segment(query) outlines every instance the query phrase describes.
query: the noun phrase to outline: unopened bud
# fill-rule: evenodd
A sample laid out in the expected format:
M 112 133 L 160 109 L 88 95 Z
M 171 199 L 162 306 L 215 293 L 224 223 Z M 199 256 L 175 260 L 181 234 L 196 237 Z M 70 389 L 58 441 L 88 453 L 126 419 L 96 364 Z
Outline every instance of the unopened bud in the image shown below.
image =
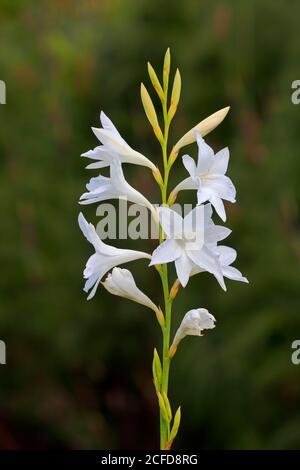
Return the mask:
M 174 163 L 178 155 L 178 151 L 176 151 L 174 147 L 173 147 L 169 157 L 169 161 L 168 162 L 170 168 Z
M 168 48 L 165 54 L 164 60 L 163 71 L 163 79 L 164 89 L 166 89 L 168 85 L 170 71 L 171 57 L 170 52 L 170 48 Z
M 156 167 L 156 169 L 152 171 L 154 178 L 160 187 L 161 186 L 163 185 L 163 181 L 161 173 L 159 169 L 159 168 Z
M 169 196 L 167 203 L 168 203 L 168 206 L 172 206 L 175 202 L 177 198 L 177 194 L 179 193 L 172 191 Z
M 170 121 L 171 121 L 174 116 L 176 112 L 180 97 L 181 89 L 181 78 L 179 70 L 177 68 L 174 80 L 172 92 L 171 96 L 171 100 L 170 107 L 168 113 L 168 117 Z
M 175 279 L 177 280 L 174 282 L 170 291 L 170 299 L 173 300 L 174 300 L 179 290 L 179 289 L 181 286 L 179 279 Z
M 162 102 L 163 100 L 164 102 L 164 94 L 163 90 L 156 73 L 149 61 L 148 63 L 148 71 L 150 79 L 154 88 L 158 95 Z
M 201 135 L 203 137 L 217 127 L 224 119 L 229 111 L 230 107 L 228 106 L 216 112 L 200 122 L 189 131 L 178 141 L 174 147 L 174 151 L 178 153 L 181 148 L 192 143 L 196 141 L 196 131 L 198 131 Z
M 141 98 L 144 109 L 147 117 L 150 123 L 159 142 L 163 142 L 163 135 L 159 125 L 157 115 L 153 104 L 149 94 L 146 88 L 142 82 L 141 84 Z
M 174 356 L 177 350 L 177 345 L 176 345 L 173 343 L 169 350 L 168 355 L 171 360 Z
M 164 327 L 165 325 L 165 319 L 162 311 L 160 307 L 158 307 L 158 310 L 156 312 L 156 316 L 159 323 L 161 327 Z

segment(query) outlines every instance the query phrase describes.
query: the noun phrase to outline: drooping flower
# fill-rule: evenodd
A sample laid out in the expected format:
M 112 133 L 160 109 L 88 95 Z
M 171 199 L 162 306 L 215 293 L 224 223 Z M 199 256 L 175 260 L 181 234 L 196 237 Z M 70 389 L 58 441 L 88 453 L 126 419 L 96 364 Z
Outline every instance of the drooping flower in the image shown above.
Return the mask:
M 149 167 L 152 171 L 156 171 L 156 167 L 150 160 L 140 153 L 132 149 L 122 137 L 110 119 L 101 110 L 100 117 L 102 128 L 92 128 L 93 132 L 100 141 L 102 145 L 82 154 L 83 156 L 97 161 L 87 166 L 88 169 L 97 169 L 109 166 L 114 160 L 118 160 L 122 163 L 130 163 Z
M 173 357 L 180 342 L 186 335 L 202 336 L 202 331 L 205 329 L 213 329 L 215 326 L 215 319 L 213 315 L 209 313 L 207 309 L 201 308 L 193 309 L 187 312 L 184 317 L 176 333 L 172 344 L 169 351 L 169 356 Z
M 120 296 L 141 304 L 151 309 L 157 313 L 159 309 L 151 300 L 148 296 L 143 293 L 137 286 L 135 282 L 134 278 L 132 274 L 129 270 L 116 267 L 112 269 L 112 273 L 109 273 L 104 282 L 101 282 L 107 291 L 114 295 Z
M 242 275 L 240 271 L 232 266 L 231 265 L 235 260 L 237 256 L 236 250 L 230 247 L 225 246 L 221 245 L 220 246 L 216 245 L 212 245 L 210 248 L 219 258 L 220 263 L 223 276 L 229 279 L 246 283 L 249 283 L 248 279 Z M 194 275 L 204 271 L 204 270 L 195 265 L 192 270 L 191 275 Z
M 122 166 L 119 160 L 113 160 L 110 165 L 110 177 L 108 177 L 101 175 L 91 178 L 89 182 L 86 186 L 88 192 L 83 193 L 80 198 L 80 204 L 89 204 L 110 199 L 117 199 L 124 198 L 131 202 L 145 206 L 154 212 L 154 208 L 150 202 L 138 191 L 131 186 L 126 180 L 123 173 Z
M 209 201 L 214 207 L 216 211 L 223 221 L 227 219 L 222 199 L 235 203 L 236 190 L 230 178 L 225 175 L 228 166 L 229 156 L 229 152 L 228 148 L 224 148 L 215 155 L 213 149 L 204 141 L 199 132 L 196 135 L 198 147 L 198 163 L 196 164 L 193 158 L 188 155 L 183 156 L 183 163 L 190 176 L 177 185 L 171 193 L 175 195 L 180 191 L 186 189 L 197 189 L 197 195 L 198 205 Z
M 123 249 L 113 247 L 104 243 L 99 237 L 94 226 L 90 223 L 87 222 L 82 213 L 80 213 L 78 219 L 79 225 L 86 239 L 93 245 L 95 252 L 88 260 L 83 274 L 85 279 L 87 279 L 84 287 L 84 291 L 87 292 L 92 289 L 88 297 L 88 300 L 94 296 L 99 283 L 105 274 L 113 268 L 121 264 L 143 258 L 151 259 L 150 255 L 146 253 L 133 250 Z
M 187 284 L 190 276 L 195 265 L 206 271 L 214 275 L 223 289 L 226 290 L 221 266 L 219 257 L 210 247 L 215 245 L 230 234 L 231 230 L 222 226 L 215 225 L 211 218 L 212 212 L 211 205 L 207 204 L 203 206 L 198 206 L 191 211 L 183 218 L 173 210 L 166 207 L 162 207 L 158 209 L 159 219 L 163 229 L 168 239 L 166 240 L 154 250 L 150 265 L 152 265 L 174 262 L 178 278 L 184 288 Z

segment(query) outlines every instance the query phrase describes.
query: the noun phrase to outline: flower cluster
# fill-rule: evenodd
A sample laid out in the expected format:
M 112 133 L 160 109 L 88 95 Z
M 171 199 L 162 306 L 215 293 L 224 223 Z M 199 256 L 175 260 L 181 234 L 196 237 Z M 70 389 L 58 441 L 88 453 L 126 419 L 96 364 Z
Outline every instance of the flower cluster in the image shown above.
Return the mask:
M 202 138 L 220 124 L 228 112 L 229 108 L 222 109 L 202 121 L 185 134 L 173 147 L 169 157 L 167 150 L 169 126 L 175 114 L 180 97 L 181 79 L 178 69 L 175 75 L 169 109 L 168 104 L 168 87 L 170 71 L 170 55 L 168 50 L 165 56 L 163 72 L 163 84 L 161 84 L 152 66 L 148 64 L 150 80 L 162 103 L 164 122 L 164 132 L 161 130 L 155 108 L 146 87 L 142 84 L 141 89 L 141 97 L 146 115 L 162 148 L 164 176 L 150 159 L 134 149 L 125 141 L 112 122 L 102 111 L 100 115 L 101 128 L 92 128 L 101 145 L 81 155 L 94 161 L 86 167 L 92 170 L 101 170 L 109 166 L 109 177 L 101 174 L 92 177 L 86 186 L 87 190 L 80 198 L 80 204 L 98 203 L 106 200 L 124 198 L 149 209 L 160 230 L 160 243 L 152 254 L 133 250 L 116 248 L 103 242 L 98 235 L 94 226 L 86 221 L 81 212 L 79 216 L 79 225 L 85 237 L 93 246 L 95 253 L 88 259 L 84 272 L 85 283 L 84 290 L 89 293 L 88 299 L 92 299 L 100 283 L 109 293 L 140 303 L 154 311 L 163 333 L 164 349 L 161 361 L 155 349 L 153 365 L 153 376 L 161 414 L 161 448 L 170 448 L 178 429 L 180 416 L 180 408 L 175 415 L 172 429 L 170 430 L 171 417 L 170 404 L 167 396 L 169 365 L 181 340 L 188 335 L 202 336 L 203 330 L 215 328 L 215 318 L 204 308 L 191 309 L 185 314 L 170 346 L 171 307 L 180 286 L 187 287 L 190 277 L 202 272 L 208 272 L 214 276 L 222 288 L 226 290 L 224 278 L 244 282 L 248 282 L 237 269 L 231 266 L 237 255 L 234 249 L 220 243 L 232 233 L 227 227 L 213 223 L 213 209 L 222 220 L 226 222 L 226 213 L 223 200 L 234 204 L 236 196 L 236 190 L 230 178 L 226 175 L 229 159 L 229 151 L 226 147 L 215 154 L 213 150 Z M 161 278 L 165 304 L 165 312 L 138 288 L 131 271 L 117 266 L 142 258 L 150 261 L 149 266 L 155 266 Z M 141 165 L 151 170 L 154 177 L 161 190 L 162 204 L 158 209 L 142 194 L 127 182 L 123 172 L 123 164 Z M 189 155 L 183 155 L 181 160 L 189 175 L 173 189 L 168 198 L 167 189 L 170 170 L 182 148 L 196 142 L 198 149 L 198 163 Z M 195 192 L 197 203 L 194 209 L 182 218 L 172 207 L 179 193 L 184 190 L 191 190 Z M 177 278 L 170 290 L 168 283 L 167 265 L 174 262 Z

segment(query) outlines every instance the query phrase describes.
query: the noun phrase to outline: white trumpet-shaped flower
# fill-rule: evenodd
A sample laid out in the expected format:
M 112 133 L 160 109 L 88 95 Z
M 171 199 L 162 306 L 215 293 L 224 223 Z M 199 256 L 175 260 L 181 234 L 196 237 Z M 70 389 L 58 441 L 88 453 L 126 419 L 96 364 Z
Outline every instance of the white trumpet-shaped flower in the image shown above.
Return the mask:
M 171 357 L 175 354 L 178 345 L 183 338 L 188 335 L 198 336 L 202 336 L 202 331 L 206 329 L 214 329 L 216 320 L 213 315 L 209 313 L 207 309 L 201 308 L 193 309 L 187 312 L 184 317 L 176 333 L 172 344 L 169 353 Z
M 214 275 L 223 289 L 226 290 L 221 266 L 218 254 L 216 254 L 210 247 L 216 245 L 218 241 L 225 239 L 231 232 L 231 230 L 222 226 L 215 225 L 211 218 L 212 212 L 211 205 L 207 204 L 204 206 L 198 206 L 191 211 L 183 218 L 173 210 L 166 207 L 162 207 L 158 209 L 159 220 L 168 239 L 158 246 L 153 253 L 150 265 L 162 264 L 174 261 L 178 279 L 184 288 L 187 284 L 189 279 L 195 266 L 209 272 Z
M 106 290 L 112 294 L 115 295 L 126 298 L 133 301 L 143 305 L 151 309 L 157 313 L 159 308 L 152 302 L 150 298 L 141 291 L 137 286 L 135 282 L 134 278 L 132 274 L 129 270 L 115 267 L 102 283 Z
M 195 160 L 188 155 L 183 155 L 182 161 L 190 176 L 177 185 L 172 194 L 177 194 L 180 190 L 189 189 L 197 189 L 197 195 L 198 205 L 209 201 L 214 207 L 216 211 L 223 221 L 227 219 L 222 199 L 235 203 L 236 191 L 231 179 L 225 175 L 227 170 L 229 158 L 229 152 L 228 148 L 224 148 L 215 155 L 212 149 L 204 140 L 198 131 L 196 135 L 198 147 L 198 161 L 196 166 Z
M 143 258 L 151 259 L 150 255 L 146 253 L 133 250 L 123 249 L 113 247 L 104 243 L 99 237 L 94 226 L 90 223 L 87 222 L 82 213 L 80 213 L 78 219 L 79 225 L 86 239 L 93 245 L 95 252 L 88 260 L 83 274 L 85 279 L 87 279 L 84 287 L 84 291 L 87 292 L 92 289 L 88 297 L 88 300 L 94 296 L 99 283 L 105 274 L 113 268 L 121 264 Z
M 138 191 L 131 186 L 125 179 L 120 161 L 114 159 L 110 166 L 110 177 L 106 177 L 102 175 L 91 178 L 89 182 L 86 186 L 88 192 L 83 193 L 80 198 L 80 204 L 89 204 L 110 199 L 117 199 L 124 198 L 131 202 L 145 206 L 153 212 L 154 208 L 150 202 Z
M 102 145 L 82 154 L 82 156 L 96 161 L 86 167 L 89 169 L 97 169 L 109 166 L 114 160 L 118 160 L 122 163 L 130 163 L 148 167 L 153 171 L 157 170 L 155 166 L 150 160 L 140 153 L 132 149 L 122 137 L 110 119 L 101 110 L 100 117 L 102 128 L 92 128 L 93 132 L 100 141 Z
M 236 250 L 230 247 L 225 246 L 221 245 L 219 246 L 217 245 L 213 245 L 209 248 L 218 256 L 223 276 L 229 279 L 246 283 L 249 283 L 248 279 L 242 275 L 242 273 L 237 269 L 230 265 L 236 260 L 237 254 Z M 191 275 L 194 275 L 204 271 L 204 270 L 195 265 L 192 270 Z

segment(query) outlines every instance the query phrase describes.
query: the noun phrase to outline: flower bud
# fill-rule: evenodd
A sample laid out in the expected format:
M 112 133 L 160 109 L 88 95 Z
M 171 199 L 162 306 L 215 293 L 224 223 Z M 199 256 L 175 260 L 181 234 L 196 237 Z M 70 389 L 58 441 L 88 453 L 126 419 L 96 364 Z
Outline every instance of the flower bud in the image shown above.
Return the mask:
M 153 103 L 147 90 L 143 83 L 141 83 L 141 98 L 144 109 L 147 117 L 159 142 L 163 142 L 163 135 L 159 125 L 155 109 Z
M 177 194 L 179 194 L 173 190 L 170 194 L 167 202 L 170 207 L 174 204 L 177 198 Z
M 168 48 L 165 54 L 164 60 L 163 71 L 163 80 L 164 88 L 166 91 L 166 89 L 168 85 L 170 71 L 171 57 L 170 52 L 170 48 Z
M 165 99 L 163 90 L 156 73 L 152 66 L 150 62 L 148 62 L 148 71 L 150 79 L 154 88 L 158 95 L 162 102 Z
M 181 285 L 179 279 L 175 279 L 177 280 L 174 282 L 170 291 L 170 299 L 173 300 L 174 300 L 178 292 Z
M 192 143 L 196 141 L 196 130 L 200 133 L 202 137 L 206 135 L 217 127 L 224 119 L 229 111 L 230 107 L 228 106 L 216 112 L 200 122 L 184 135 L 176 144 L 173 149 L 175 153 L 178 153 L 181 148 Z
M 165 319 L 162 311 L 160 307 L 158 307 L 158 309 L 156 311 L 156 316 L 159 323 L 162 328 L 165 326 Z
M 174 80 L 172 92 L 171 96 L 171 100 L 170 107 L 168 113 L 168 117 L 170 121 L 171 121 L 174 116 L 176 112 L 180 97 L 181 89 L 181 78 L 179 70 L 177 68 Z
M 163 185 L 163 181 L 161 173 L 159 169 L 159 168 L 156 167 L 156 169 L 152 171 L 154 178 L 160 187 L 161 186 Z

